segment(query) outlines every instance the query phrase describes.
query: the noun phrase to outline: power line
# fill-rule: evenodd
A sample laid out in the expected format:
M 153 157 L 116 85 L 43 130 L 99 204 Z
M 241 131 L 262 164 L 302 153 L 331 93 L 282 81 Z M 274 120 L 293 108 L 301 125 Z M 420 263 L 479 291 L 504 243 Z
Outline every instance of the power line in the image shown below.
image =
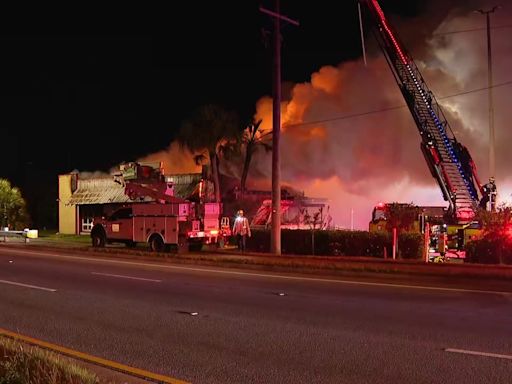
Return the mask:
M 512 84 L 512 80 L 509 81 L 493 85 L 492 87 L 484 87 L 466 91 L 445 96 L 441 97 L 439 97 L 440 100 L 454 97 L 469 94 L 483 91 L 487 90 L 491 88 L 496 88 L 501 87 Z
M 301 126 L 312 125 L 350 119 L 363 116 L 391 111 L 408 107 L 405 103 L 400 105 L 388 107 L 364 112 L 345 115 L 333 118 L 311 121 L 299 123 L 282 125 L 285 128 Z M 489 89 L 489 87 L 484 87 L 470 90 L 448 95 L 437 98 L 438 100 L 442 100 L 478 92 L 484 91 Z M 490 88 L 496 88 L 506 86 L 512 84 L 512 80 L 494 85 Z
M 459 30 L 445 32 L 433 33 L 432 36 L 440 36 L 454 34 L 471 32 L 482 31 L 486 30 L 487 29 L 482 27 L 480 28 L 475 28 L 471 29 Z M 512 24 L 510 25 L 497 26 L 491 27 L 491 29 L 495 29 L 512 28 Z

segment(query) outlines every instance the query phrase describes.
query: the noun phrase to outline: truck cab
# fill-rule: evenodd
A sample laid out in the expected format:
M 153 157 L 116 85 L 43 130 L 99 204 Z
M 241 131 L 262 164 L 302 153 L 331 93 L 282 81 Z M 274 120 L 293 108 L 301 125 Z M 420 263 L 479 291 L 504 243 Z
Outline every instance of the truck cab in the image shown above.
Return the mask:
M 115 240 L 133 240 L 133 211 L 132 207 L 124 207 L 117 210 L 111 215 L 103 221 L 103 225 L 108 239 L 112 242 Z

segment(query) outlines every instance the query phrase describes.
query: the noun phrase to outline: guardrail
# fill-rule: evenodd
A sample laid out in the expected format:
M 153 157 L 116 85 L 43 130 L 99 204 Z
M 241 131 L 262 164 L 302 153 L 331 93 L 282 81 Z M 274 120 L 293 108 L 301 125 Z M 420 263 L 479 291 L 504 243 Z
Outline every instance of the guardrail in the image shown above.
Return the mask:
M 31 238 L 37 238 L 38 236 L 38 231 L 36 230 L 13 231 L 11 230 L 5 231 L 4 229 L 4 231 L 0 231 L 0 239 L 4 238 L 3 239 L 3 242 L 7 242 L 7 237 L 16 237 L 23 238 L 25 242 L 29 242 Z

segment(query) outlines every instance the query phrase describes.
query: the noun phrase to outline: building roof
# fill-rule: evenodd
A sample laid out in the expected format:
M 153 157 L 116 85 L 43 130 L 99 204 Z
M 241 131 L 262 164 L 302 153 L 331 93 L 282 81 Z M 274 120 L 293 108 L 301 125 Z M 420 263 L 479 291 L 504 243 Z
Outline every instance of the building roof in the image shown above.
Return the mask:
M 77 188 L 67 202 L 63 202 L 67 205 L 86 205 L 99 204 L 126 203 L 133 202 L 125 193 L 125 188 L 110 177 L 100 177 L 84 179 L 78 177 Z M 196 190 L 201 179 L 201 174 L 183 174 L 179 175 L 170 175 L 169 178 L 173 182 L 174 196 L 186 199 L 190 197 Z M 142 202 L 150 202 L 155 200 L 147 196 Z
M 126 203 L 131 201 L 128 196 L 124 194 L 124 188 L 121 184 L 117 183 L 111 178 L 95 178 L 93 179 L 79 179 L 77 189 L 66 204 L 71 205 L 109 204 L 112 203 Z M 144 201 L 151 201 L 153 200 L 147 197 Z
M 188 199 L 194 194 L 198 193 L 199 184 L 203 176 L 199 173 L 191 173 L 189 174 L 168 175 L 167 178 L 173 183 L 174 195 L 181 198 Z

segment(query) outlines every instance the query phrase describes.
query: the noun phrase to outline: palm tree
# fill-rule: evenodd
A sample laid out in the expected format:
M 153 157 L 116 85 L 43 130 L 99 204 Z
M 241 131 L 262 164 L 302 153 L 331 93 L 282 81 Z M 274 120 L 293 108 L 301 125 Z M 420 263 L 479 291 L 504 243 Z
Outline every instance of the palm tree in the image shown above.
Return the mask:
M 194 116 L 182 124 L 177 138 L 180 143 L 190 149 L 195 155 L 196 163 L 201 163 L 203 160 L 208 159 L 211 169 L 212 180 L 214 185 L 215 202 L 221 202 L 221 192 L 219 174 L 219 159 L 228 149 L 232 147 L 236 139 L 239 129 L 238 119 L 235 113 L 227 110 L 217 105 L 208 104 L 199 108 Z
M 263 147 L 266 151 L 270 151 L 272 149 L 271 138 L 271 131 L 266 132 L 260 128 L 262 121 L 260 118 L 260 120 L 249 125 L 242 133 L 241 143 L 245 148 L 245 155 L 240 187 L 242 195 L 244 194 L 246 187 L 246 183 L 250 166 L 252 160 L 252 156 L 259 147 Z

